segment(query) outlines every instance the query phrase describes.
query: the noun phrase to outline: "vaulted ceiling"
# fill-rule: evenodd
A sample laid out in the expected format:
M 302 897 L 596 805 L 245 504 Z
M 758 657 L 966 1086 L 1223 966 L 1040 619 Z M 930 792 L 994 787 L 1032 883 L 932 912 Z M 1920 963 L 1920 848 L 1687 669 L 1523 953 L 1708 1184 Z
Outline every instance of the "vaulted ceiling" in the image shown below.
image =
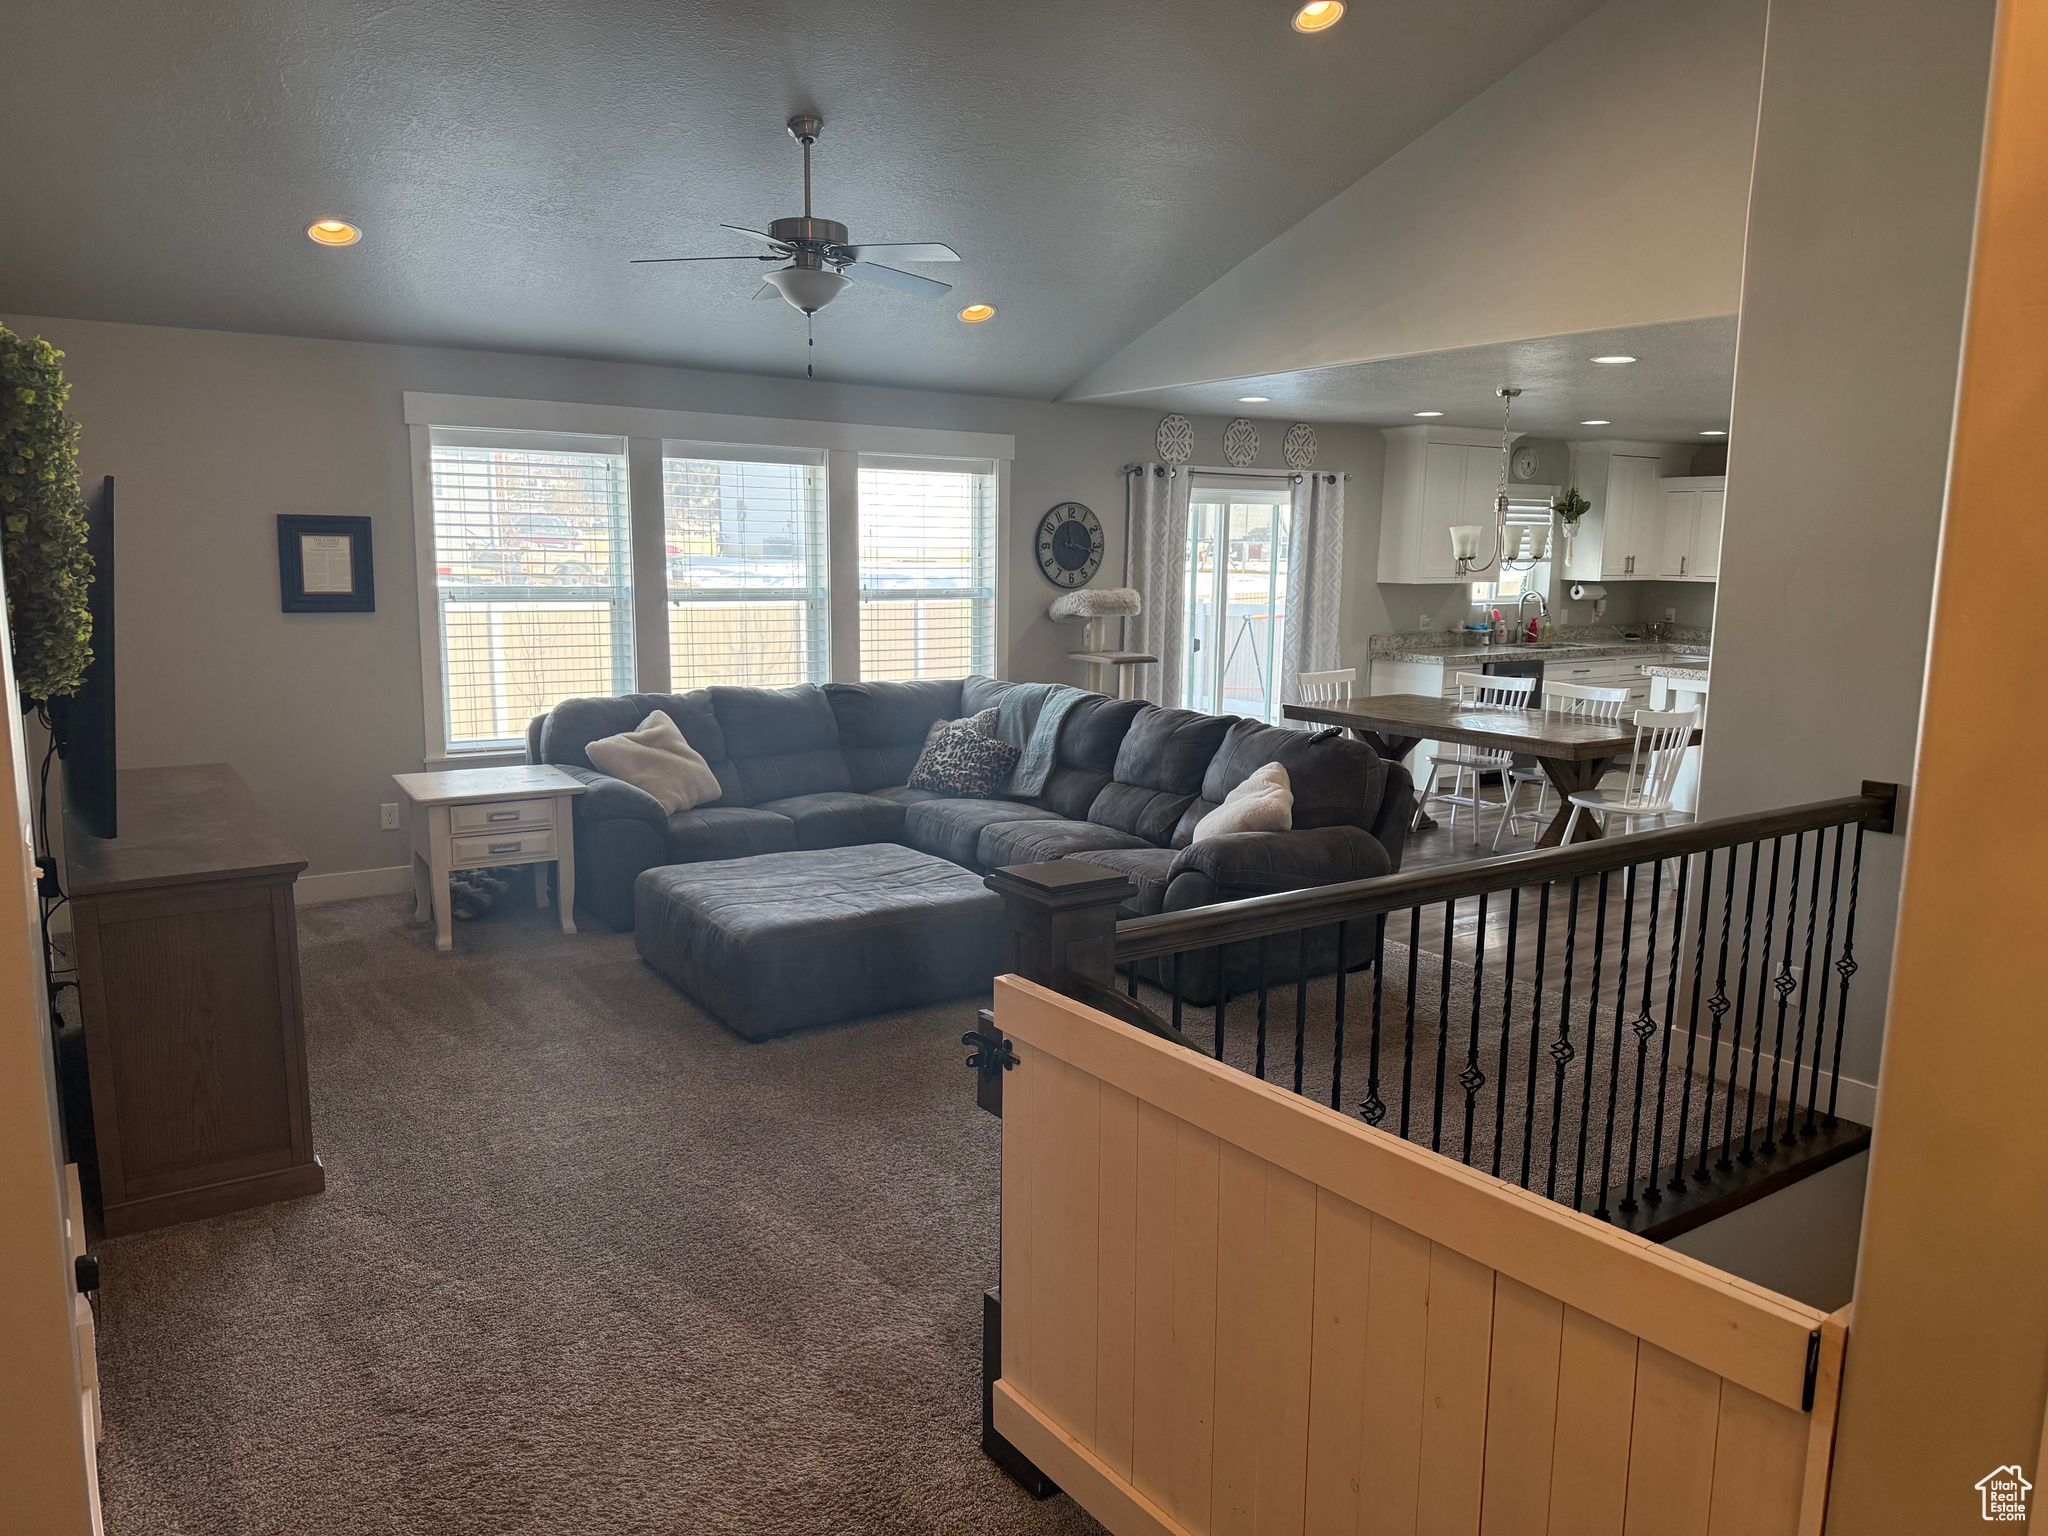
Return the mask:
M 818 315 L 816 356 L 820 378 L 1049 398 L 1585 17 L 1597 0 L 1356 0 L 1336 31 L 1310 38 L 1290 31 L 1288 0 L 1035 0 L 1004 6 L 947 0 L 589 0 L 563 7 L 501 0 L 12 0 L 6 26 L 7 88 L 0 92 L 0 311 L 297 335 L 488 348 L 764 373 L 803 372 L 803 318 L 780 303 L 752 302 L 761 269 L 740 262 L 631 267 L 628 257 L 743 251 L 720 221 L 754 225 L 801 211 L 800 155 L 782 125 L 798 109 L 822 113 L 815 212 L 850 225 L 855 240 L 945 239 L 964 255 L 960 266 L 918 268 L 959 284 L 950 303 L 861 287 Z M 364 227 L 360 245 L 320 250 L 302 232 L 330 215 Z M 953 313 L 970 300 L 995 304 L 996 320 L 968 328 Z

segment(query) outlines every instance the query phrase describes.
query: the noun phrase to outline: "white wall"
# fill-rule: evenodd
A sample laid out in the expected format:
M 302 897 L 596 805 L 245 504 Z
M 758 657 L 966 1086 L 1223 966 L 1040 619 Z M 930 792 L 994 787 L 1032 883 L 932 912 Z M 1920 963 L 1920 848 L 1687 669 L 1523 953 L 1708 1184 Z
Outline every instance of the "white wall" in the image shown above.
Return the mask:
M 1764 0 L 1614 0 L 1272 243 L 1267 245 L 1068 389 L 1064 398 L 1104 400 L 1130 392 L 1608 328 L 1730 314 L 1736 310 L 1762 48 Z
M 1120 582 L 1124 524 L 1123 464 L 1151 457 L 1157 413 L 489 353 L 2 316 L 21 335 L 43 335 L 65 352 L 85 477 L 117 476 L 118 730 L 126 767 L 223 760 L 234 765 L 319 874 L 397 866 L 407 858 L 406 833 L 378 831 L 377 804 L 397 798 L 388 774 L 419 769 L 424 749 L 409 447 L 400 398 L 408 390 L 1009 433 L 1016 438 L 1010 546 L 1002 553 L 1010 676 L 1083 682 L 1065 656 L 1083 632 L 1044 618 L 1053 591 L 1031 559 L 1028 532 L 1049 506 L 1080 499 L 1101 514 L 1111 551 L 1099 583 Z M 376 614 L 286 615 L 279 611 L 274 516 L 279 513 L 370 514 L 374 518 Z M 1377 431 L 1321 426 L 1319 468 L 1351 472 L 1347 576 L 1371 570 L 1377 534 L 1381 442 Z M 1359 658 L 1383 615 L 1369 601 L 1346 621 Z M 1222 420 L 1196 420 L 1198 460 L 1221 462 Z M 1262 424 L 1260 467 L 1279 468 L 1284 423 Z
M 1702 811 L 1715 817 L 1855 793 L 1864 779 L 1906 783 L 1913 770 L 1963 317 L 1989 63 L 1994 0 L 1773 0 L 1738 340 L 1713 666 L 1712 726 L 1703 749 Z M 1875 1082 L 1904 839 L 1867 838 L 1845 1076 Z

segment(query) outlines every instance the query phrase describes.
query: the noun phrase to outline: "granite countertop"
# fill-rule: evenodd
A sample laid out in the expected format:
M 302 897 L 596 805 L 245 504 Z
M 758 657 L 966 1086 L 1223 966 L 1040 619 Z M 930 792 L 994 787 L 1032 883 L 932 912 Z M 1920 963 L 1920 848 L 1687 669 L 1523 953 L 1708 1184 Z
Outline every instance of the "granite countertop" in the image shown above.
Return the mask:
M 1705 683 L 1710 682 L 1708 668 L 1682 665 L 1644 664 L 1640 670 L 1646 675 L 1677 681 Z
M 1552 661 L 1616 658 L 1640 658 L 1644 663 L 1685 670 L 1681 673 L 1695 680 L 1705 680 L 1705 670 L 1695 670 L 1709 648 L 1697 642 L 1661 642 L 1612 640 L 1519 645 L 1462 645 L 1454 643 L 1403 643 L 1400 649 L 1376 650 L 1371 659 L 1430 664 L 1518 659 Z

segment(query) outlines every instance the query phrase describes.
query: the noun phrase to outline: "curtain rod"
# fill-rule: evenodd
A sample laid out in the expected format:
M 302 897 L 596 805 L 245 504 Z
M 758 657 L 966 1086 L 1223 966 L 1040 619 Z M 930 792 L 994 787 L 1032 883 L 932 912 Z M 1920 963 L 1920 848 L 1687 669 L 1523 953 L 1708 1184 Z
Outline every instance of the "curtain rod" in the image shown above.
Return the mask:
M 1312 474 L 1316 471 L 1264 471 L 1226 466 L 1177 465 L 1169 466 L 1176 474 L 1183 469 L 1191 473 L 1208 474 L 1244 478 L 1275 478 L 1300 483 L 1305 473 Z M 1126 476 L 1144 471 L 1145 465 L 1129 462 L 1119 472 Z M 1352 475 L 1347 472 L 1340 477 L 1347 482 L 1351 481 Z

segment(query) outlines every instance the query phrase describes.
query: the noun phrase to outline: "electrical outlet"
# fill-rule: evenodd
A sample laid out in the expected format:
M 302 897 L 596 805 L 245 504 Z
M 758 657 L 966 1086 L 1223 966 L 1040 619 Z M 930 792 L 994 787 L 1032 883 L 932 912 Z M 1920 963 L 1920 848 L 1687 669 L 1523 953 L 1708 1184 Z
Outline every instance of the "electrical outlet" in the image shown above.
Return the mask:
M 1675 622 L 1676 618 L 1676 611 L 1675 607 L 1667 607 L 1664 612 L 1665 622 Z
M 382 830 L 398 830 L 400 826 L 400 805 L 396 803 L 385 803 L 380 806 L 380 826 Z

